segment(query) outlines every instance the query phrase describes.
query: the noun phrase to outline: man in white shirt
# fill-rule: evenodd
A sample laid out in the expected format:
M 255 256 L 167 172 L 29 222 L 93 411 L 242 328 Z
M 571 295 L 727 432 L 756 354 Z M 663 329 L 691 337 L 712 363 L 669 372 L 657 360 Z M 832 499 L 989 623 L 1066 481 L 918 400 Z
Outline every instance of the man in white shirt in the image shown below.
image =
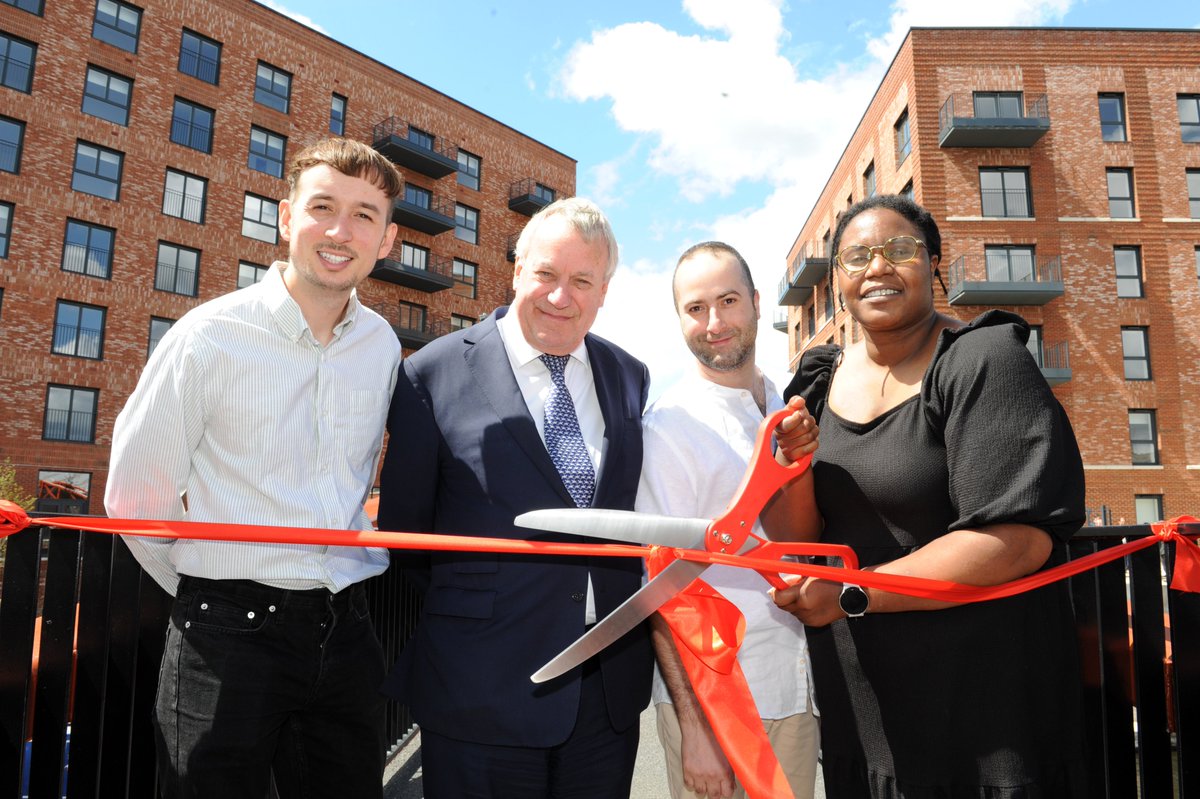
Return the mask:
M 723 511 L 737 489 L 755 445 L 758 427 L 766 415 L 784 407 L 776 388 L 756 366 L 754 358 L 760 299 L 747 264 L 735 249 L 721 242 L 706 242 L 689 248 L 680 258 L 673 279 L 673 295 L 684 338 L 695 359 L 695 371 L 667 390 L 643 416 L 644 462 L 636 506 L 637 511 L 684 517 L 714 518 Z M 746 619 L 745 638 L 737 656 L 774 750 L 797 799 L 813 796 L 819 741 L 803 625 L 778 609 L 768 594 L 769 585 L 756 571 L 714 564 L 702 578 L 738 607 Z M 652 621 L 652 637 L 658 661 L 653 689 L 660 739 L 666 751 L 671 798 L 745 796 L 691 687 L 667 625 L 657 614 Z M 794 523 L 813 525 L 816 517 Z
M 358 530 L 371 527 L 362 506 L 374 479 L 387 411 L 401 356 L 400 344 L 385 320 L 358 302 L 355 288 L 390 250 L 397 232 L 390 210 L 404 183 L 393 165 L 364 143 L 330 138 L 299 153 L 288 174 L 289 196 L 280 203 L 279 230 L 289 245 L 289 260 L 276 262 L 259 283 L 200 305 L 182 317 L 161 340 L 115 425 L 105 506 L 111 517 Z M 126 541 L 143 568 L 175 598 L 160 675 L 155 720 L 162 796 L 263 799 L 273 772 L 281 796 L 378 797 L 382 794 L 383 706 L 378 687 L 384 675 L 384 658 L 369 618 L 362 581 L 386 569 L 387 551 L 357 547 L 280 545 L 132 538 Z

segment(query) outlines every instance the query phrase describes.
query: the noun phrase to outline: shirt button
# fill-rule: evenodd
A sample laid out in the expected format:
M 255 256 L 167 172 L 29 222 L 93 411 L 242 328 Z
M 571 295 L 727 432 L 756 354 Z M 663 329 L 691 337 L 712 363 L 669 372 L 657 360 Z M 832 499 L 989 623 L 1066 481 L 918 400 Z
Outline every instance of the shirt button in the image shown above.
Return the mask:
M 576 602 L 582 602 L 585 598 L 585 594 L 582 592 L 575 592 L 571 594 L 571 599 Z

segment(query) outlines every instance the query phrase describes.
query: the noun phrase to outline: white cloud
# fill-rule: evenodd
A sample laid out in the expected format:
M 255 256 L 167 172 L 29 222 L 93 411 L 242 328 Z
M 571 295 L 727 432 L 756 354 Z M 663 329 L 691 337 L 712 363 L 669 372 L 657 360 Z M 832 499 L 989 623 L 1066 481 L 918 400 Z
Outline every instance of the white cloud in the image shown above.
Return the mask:
M 868 49 L 875 58 L 885 63 L 889 61 L 899 47 L 910 27 L 932 26 L 945 27 L 1038 26 L 1060 21 L 1071 7 L 1073 0 L 1006 0 L 1002 2 L 969 3 L 958 0 L 897 0 L 891 5 L 890 29 L 887 35 L 868 41 Z
M 328 35 L 327 31 L 309 17 L 289 9 L 284 5 L 273 0 L 257 0 L 255 1 L 318 32 Z

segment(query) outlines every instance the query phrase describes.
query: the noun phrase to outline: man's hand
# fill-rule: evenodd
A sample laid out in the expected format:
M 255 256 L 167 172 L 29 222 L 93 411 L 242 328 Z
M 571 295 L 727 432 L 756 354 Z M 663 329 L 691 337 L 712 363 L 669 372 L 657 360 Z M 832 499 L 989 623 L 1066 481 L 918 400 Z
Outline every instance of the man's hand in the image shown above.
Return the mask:
M 734 774 L 709 725 L 703 722 L 695 725 L 681 725 L 681 754 L 685 786 L 700 797 L 711 799 L 728 799 L 732 796 L 734 787 Z

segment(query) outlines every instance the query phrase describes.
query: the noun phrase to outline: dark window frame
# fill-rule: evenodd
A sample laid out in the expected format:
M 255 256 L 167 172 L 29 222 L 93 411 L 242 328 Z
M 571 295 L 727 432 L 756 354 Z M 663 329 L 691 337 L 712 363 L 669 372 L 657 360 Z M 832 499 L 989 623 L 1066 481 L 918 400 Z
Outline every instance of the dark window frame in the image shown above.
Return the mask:
M 345 136 L 345 125 L 347 116 L 348 98 L 337 93 L 332 93 L 331 97 L 330 112 L 330 122 L 329 127 L 330 133 L 339 136 Z M 338 106 L 339 100 L 341 105 L 340 112 Z
M 124 153 L 107 147 L 83 140 L 77 140 L 72 172 L 71 189 L 75 191 L 119 203 L 123 175 Z M 101 168 L 103 155 L 116 156 L 117 164 L 117 173 L 115 178 L 103 175 Z M 81 152 L 81 148 L 89 148 L 95 151 L 95 170 L 90 172 L 81 169 L 80 159 L 92 157 Z M 112 196 L 81 188 L 80 185 L 88 186 L 94 184 L 113 185 Z
M 1140 299 L 1145 297 L 1144 274 L 1141 253 L 1141 247 L 1136 245 L 1114 245 L 1113 250 L 1114 267 L 1117 283 L 1116 297 L 1126 299 Z M 1134 274 L 1122 273 L 1123 265 L 1118 257 L 1119 253 L 1130 253 L 1133 257 Z M 1137 293 L 1121 292 L 1122 281 L 1125 285 L 1129 285 L 1136 279 Z
M 164 317 L 159 317 L 151 315 L 149 323 L 147 345 L 147 362 L 166 333 L 174 325 L 177 320 Z M 155 327 L 156 323 L 166 323 L 166 327 L 162 331 L 156 338 L 155 333 Z
M 247 165 L 250 169 L 279 178 L 283 177 L 286 161 L 287 137 L 257 125 L 251 125 L 248 141 L 248 152 Z M 260 134 L 265 140 L 259 151 L 255 150 L 255 133 Z M 278 157 L 272 157 L 272 139 L 278 139 Z M 264 166 L 273 166 L 273 168 L 261 168 L 255 164 L 256 158 Z
M 1026 282 L 1036 280 L 1036 246 L 1029 244 L 985 244 L 984 248 L 985 264 L 985 273 L 987 281 L 1004 282 Z M 1003 280 L 993 276 L 993 255 L 998 260 L 1003 253 L 1005 277 Z M 1014 255 L 1027 256 L 1027 263 L 1016 262 L 1016 267 L 1026 266 L 1028 270 L 1020 270 L 1014 267 Z M 1023 277 L 1017 275 L 1028 275 Z
M 107 314 L 107 308 L 75 301 L 59 299 L 56 303 L 51 343 L 51 354 L 61 355 L 89 360 L 103 360 L 104 343 Z M 84 311 L 99 312 L 99 328 L 84 326 Z M 63 313 L 73 309 L 78 317 L 72 322 L 63 320 Z M 90 334 L 85 337 L 84 332 Z
M 1131 464 L 1136 465 L 1161 465 L 1161 459 L 1159 444 L 1159 434 L 1155 409 L 1129 409 L 1129 439 L 1131 450 Z M 1148 428 L 1149 436 L 1135 438 L 1135 414 L 1145 414 L 1145 422 L 1138 422 Z M 1143 452 L 1148 445 L 1150 449 L 1150 458 L 1138 457 L 1138 444 L 1142 445 Z
M 1145 326 L 1122 326 L 1120 329 L 1122 350 L 1124 379 L 1128 381 L 1148 381 L 1153 380 L 1153 374 L 1151 366 L 1151 356 L 1149 352 L 1149 328 Z M 1135 351 L 1131 355 L 1130 340 L 1137 342 L 1141 349 L 1140 354 Z M 1128 333 L 1131 339 L 1126 339 Z
M 55 383 L 49 383 L 47 387 L 44 404 L 42 439 L 50 441 L 61 441 L 73 443 L 94 443 L 99 400 L 99 389 Z M 70 392 L 67 406 L 65 423 L 62 427 L 63 432 L 62 436 L 51 436 L 51 396 L 56 390 Z M 90 412 L 81 410 L 75 411 L 76 399 L 80 395 L 90 395 L 92 399 Z M 73 436 L 77 431 L 75 420 L 77 415 L 82 417 L 81 422 L 87 426 L 86 437 Z
M 1108 142 L 1128 142 L 1128 135 L 1126 126 L 1125 97 L 1123 93 L 1098 93 L 1098 116 L 1101 129 L 1101 140 Z M 1106 117 L 1106 102 L 1109 112 Z M 1115 117 L 1111 112 L 1115 110 Z
M 91 116 L 127 127 L 132 104 L 133 79 L 89 63 L 85 75 L 85 82 L 81 104 L 81 111 Z M 113 100 L 112 85 L 114 80 L 128 84 L 124 104 Z M 92 72 L 105 78 L 103 96 L 94 93 L 90 90 L 93 85 Z
M 455 331 L 465 329 L 474 326 L 478 321 L 472 317 L 460 314 L 451 313 L 450 318 L 450 331 Z
M 455 239 L 478 246 L 479 234 L 479 223 L 480 211 L 474 208 L 461 203 L 456 203 L 455 216 Z
M 980 119 L 1024 118 L 1024 93 L 1020 90 L 1004 90 L 1002 91 L 977 91 L 972 93 L 972 105 L 974 117 Z M 1016 114 L 1006 114 L 1001 112 L 1002 105 L 1006 102 L 1016 102 Z M 980 100 L 992 103 L 994 111 L 990 113 L 980 114 Z
M 1179 116 L 1181 131 L 1181 141 L 1185 143 L 1200 143 L 1200 94 L 1177 94 L 1177 111 Z
M 428 306 L 401 300 L 398 303 L 398 327 L 403 330 L 418 332 L 426 332 L 428 328 Z M 415 327 L 413 323 L 414 319 L 419 319 L 419 324 Z
M 1106 171 L 1106 186 L 1109 208 L 1109 218 L 1116 219 L 1137 219 L 1137 213 L 1133 169 L 1128 167 L 1108 167 Z M 1113 180 L 1117 177 L 1125 177 L 1128 196 L 1113 193 Z M 1129 213 L 1125 215 L 1117 212 L 1123 210 L 1121 206 L 1115 206 L 1114 203 L 1128 203 Z
M 0 258 L 7 258 L 9 253 L 13 218 L 15 214 L 15 204 L 7 201 L 0 201 Z
M 215 110 L 182 97 L 176 96 L 173 103 L 169 138 L 171 142 L 208 154 L 212 152 L 213 141 L 215 132 Z M 196 118 L 201 115 L 207 115 L 207 128 Z M 180 116 L 181 107 L 186 113 L 186 118 Z
M 35 69 L 38 46 L 37 43 L 29 41 L 4 31 L 0 31 L 0 44 L 3 48 L 0 58 L 0 86 L 27 94 L 31 93 Z M 14 45 L 27 50 L 29 59 L 27 63 L 13 61 L 12 50 Z M 19 80 L 16 76 L 23 76 L 23 80 Z
M 452 277 L 455 284 L 452 290 L 453 294 L 470 299 L 476 299 L 478 290 L 478 264 L 459 258 L 454 258 L 452 266 Z
M 481 157 L 460 148 L 457 154 L 457 184 L 470 189 L 480 191 L 481 183 Z
M 875 196 L 877 192 L 877 176 L 873 159 L 867 166 L 863 173 L 864 199 Z
M 1162 494 L 1134 494 L 1134 499 L 1135 519 L 1135 524 L 1150 523 L 1161 521 L 1165 518 L 1165 508 Z M 1147 520 L 1143 521 L 1141 516 L 1138 512 L 1138 506 L 1139 500 L 1146 500 L 1153 501 L 1156 507 L 1155 512 L 1156 518 L 1152 520 Z
M 243 260 L 239 260 L 238 267 L 238 272 L 236 280 L 236 289 L 245 288 L 260 282 L 271 267 Z M 243 278 L 245 269 L 253 270 L 254 279 L 249 282 L 245 282 Z
M 202 251 L 173 242 L 163 240 L 159 240 L 156 252 L 156 263 L 154 285 L 156 291 L 192 297 L 198 297 L 199 278 Z M 194 268 L 189 270 L 181 266 L 179 257 L 183 254 L 194 255 Z M 180 278 L 191 281 L 190 291 L 180 289 Z M 174 261 L 164 260 L 164 251 L 174 251 Z
M 907 107 L 901 113 L 893 127 L 896 151 L 896 166 L 898 167 L 906 161 L 911 151 L 912 144 L 909 113 Z
M 1017 218 L 1030 219 L 1034 218 L 1029 167 L 979 167 L 980 183 L 981 211 L 984 218 Z M 995 203 L 989 203 L 989 197 L 1001 199 L 1002 213 L 996 214 L 988 214 L 989 205 Z M 1000 188 L 985 188 L 985 175 L 999 177 Z M 1009 206 L 1019 196 L 1024 204 L 1026 214 L 1016 213 L 1021 209 Z M 1008 186 L 1010 179 L 1019 176 L 1023 182 L 1022 188 Z
M 144 10 L 122 0 L 97 0 L 93 23 L 92 37 L 118 48 L 136 54 L 140 43 L 140 35 Z M 104 4 L 115 7 L 117 11 L 111 22 L 100 20 L 101 8 Z M 137 17 L 131 33 L 122 23 L 121 11 L 131 12 Z
M 219 85 L 222 50 L 222 43 L 187 28 L 182 28 L 178 66 L 178 72 L 215 86 Z M 189 49 L 189 38 L 193 43 L 193 47 Z M 215 58 L 211 55 L 215 50 Z
M 5 157 L 2 145 L 8 144 L 8 142 L 0 140 L 0 172 L 6 172 L 10 174 L 19 174 L 23 152 L 24 136 L 26 123 L 22 120 L 0 115 L 0 122 L 12 126 L 17 131 L 16 139 L 12 146 L 11 169 L 6 168 L 9 159 Z
M 111 279 L 115 247 L 116 229 L 79 219 L 67 218 L 63 239 L 63 250 L 60 266 L 61 271 L 106 280 Z M 108 234 L 108 250 L 93 245 L 92 239 L 96 232 Z M 71 242 L 72 227 L 86 231 L 86 243 Z M 96 274 L 92 268 L 92 263 L 101 263 L 103 267 L 103 274 Z M 69 254 L 76 251 L 70 248 L 79 248 L 83 258 L 69 258 Z M 68 261 L 81 261 L 81 269 L 68 268 Z M 100 254 L 103 258 L 93 259 L 93 254 Z
M 277 246 L 279 239 L 278 221 L 279 209 L 279 201 L 250 192 L 246 192 L 244 196 L 242 220 L 242 235 L 248 238 Z M 272 237 L 270 241 L 259 236 L 247 234 L 247 222 L 251 225 L 251 230 L 258 229 L 265 229 L 269 227 L 272 232 Z M 263 221 L 262 208 L 273 207 L 275 220 L 270 224 Z M 248 206 L 251 199 L 258 201 L 259 205 L 259 211 L 258 218 L 248 216 L 249 211 Z
M 205 224 L 207 199 L 208 179 L 203 177 L 169 167 L 165 171 L 163 197 L 162 214 L 198 224 Z M 174 190 L 169 187 L 172 176 L 177 176 L 183 179 L 183 191 Z M 189 191 L 189 187 L 194 183 L 200 185 L 200 191 L 197 209 L 195 199 Z M 178 212 L 174 213 L 168 206 L 168 202 L 174 194 L 178 194 Z M 195 212 L 189 215 L 189 208 L 194 208 Z
M 265 61 L 258 60 L 256 70 L 254 88 L 254 102 L 285 114 L 290 113 L 290 97 L 294 75 Z M 281 93 L 278 88 L 281 77 L 287 79 L 281 83 L 287 84 Z M 261 73 L 265 70 L 271 73 L 265 77 Z
M 406 241 L 401 243 L 400 263 L 404 266 L 411 269 L 428 270 L 430 252 L 429 248 Z
M 36 16 L 42 16 L 44 9 L 44 0 L 0 0 L 4 4 L 32 14 Z
M 1200 169 L 1185 169 L 1185 179 L 1189 201 L 1189 215 L 1191 219 L 1200 219 Z
M 404 202 L 428 210 L 432 207 L 433 192 L 429 189 L 410 183 L 406 183 L 404 190 Z

